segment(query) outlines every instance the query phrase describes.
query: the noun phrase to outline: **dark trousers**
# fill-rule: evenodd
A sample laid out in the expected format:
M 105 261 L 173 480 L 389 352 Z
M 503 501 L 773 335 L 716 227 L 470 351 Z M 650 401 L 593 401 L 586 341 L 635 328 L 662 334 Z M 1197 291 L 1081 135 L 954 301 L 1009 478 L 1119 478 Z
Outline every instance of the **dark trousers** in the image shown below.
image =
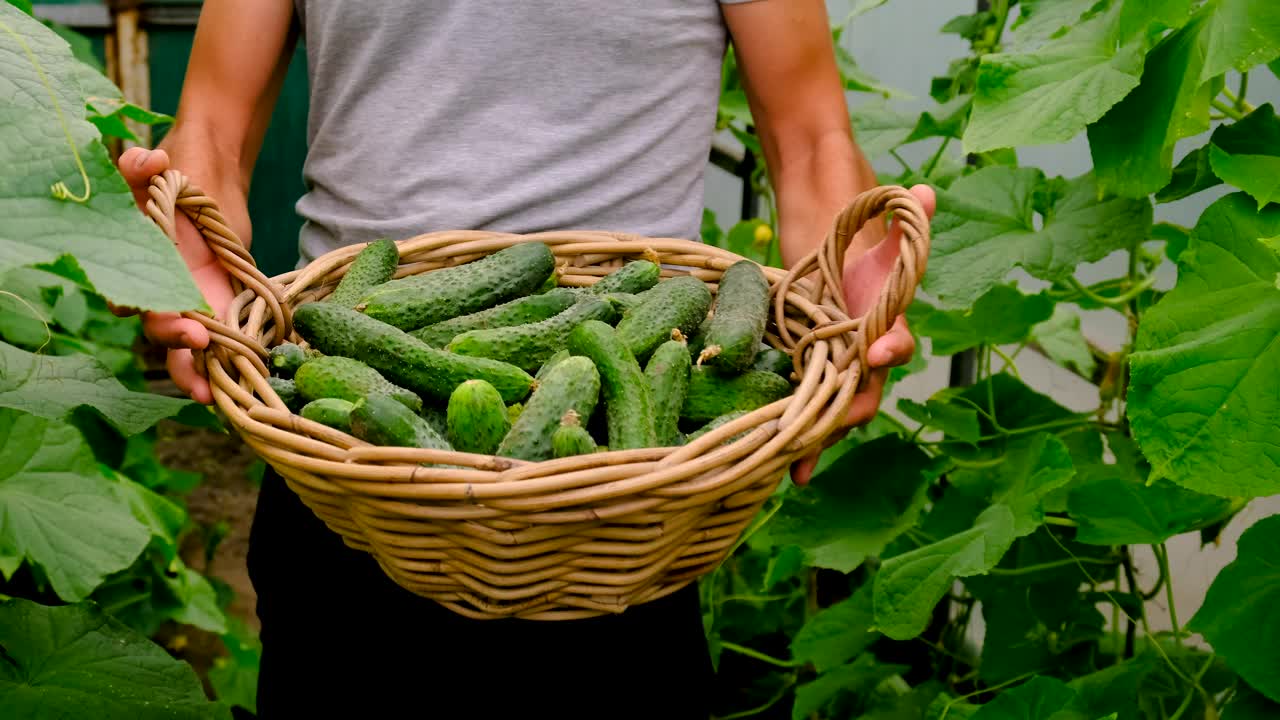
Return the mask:
M 263 651 L 258 690 L 259 717 L 263 720 L 302 718 L 510 718 L 543 716 L 557 720 L 637 718 L 707 720 L 714 677 L 706 645 L 695 584 L 665 598 L 628 609 L 620 615 L 569 621 L 471 620 L 397 586 L 366 553 L 350 549 L 309 510 L 270 467 L 265 474 L 251 532 L 247 565 L 257 595 Z

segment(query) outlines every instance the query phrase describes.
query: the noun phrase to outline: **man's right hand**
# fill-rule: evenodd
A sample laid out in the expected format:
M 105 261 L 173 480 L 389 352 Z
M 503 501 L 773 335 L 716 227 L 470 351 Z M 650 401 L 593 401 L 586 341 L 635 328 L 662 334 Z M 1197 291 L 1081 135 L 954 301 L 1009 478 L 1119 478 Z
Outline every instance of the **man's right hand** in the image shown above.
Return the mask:
M 208 381 L 196 370 L 192 351 L 206 348 L 210 341 L 208 332 L 202 324 L 176 313 L 160 312 L 142 312 L 142 327 L 145 337 L 152 343 L 168 348 L 166 367 L 174 383 L 194 400 L 203 404 L 211 404 L 213 400 Z M 228 273 L 189 218 L 179 211 L 175 220 L 179 251 L 209 307 L 220 317 L 234 297 Z M 150 197 L 148 193 L 151 178 L 169 169 L 170 161 L 166 151 L 135 147 L 123 152 L 118 162 L 119 170 L 131 189 L 140 208 L 144 208 Z M 248 232 L 246 213 L 223 211 L 236 233 Z M 113 308 L 117 315 L 126 316 L 138 313 L 135 309 Z

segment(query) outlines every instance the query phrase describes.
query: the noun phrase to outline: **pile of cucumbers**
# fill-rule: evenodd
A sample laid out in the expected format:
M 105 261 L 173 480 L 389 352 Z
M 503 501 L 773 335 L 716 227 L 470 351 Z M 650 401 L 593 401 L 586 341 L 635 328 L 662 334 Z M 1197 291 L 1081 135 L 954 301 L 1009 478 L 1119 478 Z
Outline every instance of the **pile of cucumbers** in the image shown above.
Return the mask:
M 270 385 L 292 412 L 376 445 L 441 449 L 538 461 L 604 451 L 676 446 L 793 392 L 790 357 L 763 342 L 770 307 L 768 282 L 759 265 L 743 259 L 724 271 L 714 297 L 707 284 L 689 274 L 662 279 L 659 265 L 647 259 L 632 260 L 588 287 L 561 287 L 553 251 L 544 242 L 522 242 L 467 263 L 394 279 L 400 258 L 394 241 L 379 240 L 364 246 L 329 296 L 297 306 L 292 320 L 302 343 L 285 342 L 270 349 Z

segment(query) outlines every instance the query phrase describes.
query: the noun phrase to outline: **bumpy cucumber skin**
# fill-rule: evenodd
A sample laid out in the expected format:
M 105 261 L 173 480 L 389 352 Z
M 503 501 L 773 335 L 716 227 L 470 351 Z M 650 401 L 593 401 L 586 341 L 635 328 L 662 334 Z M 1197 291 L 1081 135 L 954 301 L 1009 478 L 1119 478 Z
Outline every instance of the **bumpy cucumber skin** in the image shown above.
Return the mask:
M 513 425 L 523 412 L 525 404 L 517 402 L 507 406 L 507 416 L 509 425 Z
M 497 450 L 496 455 L 532 461 L 541 461 L 553 458 L 552 437 L 567 412 L 574 411 L 584 424 L 589 420 L 600 399 L 601 375 L 590 359 L 583 357 L 572 357 L 555 364 L 533 393 Z
M 488 358 L 512 364 L 528 372 L 535 372 L 559 350 L 565 347 L 566 337 L 573 328 L 587 320 L 612 320 L 616 314 L 612 304 L 600 297 L 584 297 L 566 310 L 548 319 L 533 323 L 512 327 L 469 331 L 455 337 L 445 349 L 459 355 Z
M 598 294 L 614 293 L 637 294 L 650 289 L 659 283 L 661 269 L 659 265 L 648 260 L 641 259 L 628 262 L 617 270 L 603 277 L 590 287 L 591 292 Z
M 571 356 L 567 348 L 561 348 L 545 361 L 538 370 L 535 376 L 535 380 L 539 382 L 543 379 L 549 370 L 557 363 Z
M 678 445 L 680 438 L 678 425 L 680 412 L 687 392 L 692 361 L 685 341 L 673 339 L 662 344 L 653 353 L 644 369 L 645 376 L 649 386 L 653 402 L 654 426 L 657 444 L 664 447 Z
M 443 408 L 430 404 L 425 404 L 422 409 L 418 414 L 427 421 L 436 432 L 438 434 L 448 439 L 447 430 L 447 405 Z
M 770 285 L 759 265 L 749 260 L 740 260 L 725 270 L 719 282 L 713 313 L 709 321 L 704 340 L 704 347 L 699 358 L 701 364 L 706 364 L 733 372 L 739 372 L 750 368 L 760 348 L 766 326 L 769 307 Z
M 391 280 L 399 263 L 398 245 L 391 239 L 380 239 L 367 244 L 357 255 L 335 289 L 324 301 L 354 307 L 373 288 Z
M 336 355 L 327 355 L 309 360 L 300 367 L 293 378 L 299 392 L 305 400 L 312 401 L 324 398 L 336 398 L 354 402 L 364 395 L 375 393 L 389 395 L 416 413 L 422 409 L 422 399 L 415 393 L 388 380 L 375 369 L 360 360 Z
M 338 398 L 326 397 L 310 401 L 302 407 L 299 413 L 302 417 L 345 432 L 350 432 L 350 412 L 354 405 L 354 402 Z
M 671 338 L 673 329 L 678 329 L 686 336 L 696 330 L 704 319 L 712 304 L 712 296 L 706 284 L 692 276 L 679 276 L 660 282 L 657 286 L 640 294 L 641 302 L 616 324 L 617 334 L 635 358 L 644 362 L 657 346 Z
M 434 347 L 443 348 L 458 335 L 472 330 L 502 328 L 534 323 L 550 318 L 570 308 L 578 299 L 577 294 L 566 288 L 555 288 L 544 293 L 521 297 L 493 307 L 414 330 L 410 334 Z
M 308 343 L 326 355 L 339 355 L 359 359 L 377 370 L 388 380 L 416 393 L 425 399 L 432 398 L 444 404 L 457 386 L 469 379 L 483 379 L 491 383 L 508 403 L 523 400 L 533 388 L 534 378 L 519 367 L 492 359 L 463 356 L 432 347 L 403 331 L 356 311 L 333 304 L 305 303 L 294 310 L 294 328 Z
M 737 410 L 718 416 L 704 424 L 704 425 L 688 435 L 684 440 L 684 444 L 689 444 L 706 434 L 726 424 L 747 414 L 750 411 L 742 410 Z M 728 443 L 738 439 L 750 431 L 748 430 L 731 437 L 724 442 Z
M 282 378 L 292 378 L 297 369 L 309 358 L 308 353 L 300 346 L 294 343 L 286 342 L 271 348 L 269 353 L 270 363 L 273 373 Z
M 349 415 L 351 432 L 354 436 L 374 445 L 449 450 L 453 449 L 446 439 L 441 435 L 423 418 L 388 396 L 371 394 L 361 398 L 354 403 Z
M 539 242 L 523 242 L 471 262 L 390 281 L 374 288 L 362 297 L 357 307 L 370 317 L 404 330 L 411 330 L 483 310 L 518 297 L 535 293 L 554 270 L 555 258 L 548 246 Z
M 657 447 L 653 413 L 653 402 L 648 383 L 639 363 L 615 329 L 602 321 L 590 320 L 577 326 L 569 335 L 568 348 L 574 356 L 585 356 L 598 368 L 601 379 L 601 393 L 606 412 L 607 444 L 612 450 Z
M 548 292 L 558 287 L 559 277 L 560 274 L 558 268 L 552 271 L 546 278 L 541 286 L 534 292 L 539 294 Z
M 551 441 L 553 452 L 553 457 L 557 459 L 579 455 L 594 454 L 598 448 L 590 433 L 581 425 L 575 424 L 563 424 L 554 431 Z
M 448 403 L 446 415 L 447 439 L 454 448 L 463 452 L 491 455 L 495 452 L 510 428 L 507 408 L 496 389 L 484 380 L 470 380 L 458 386 L 452 394 Z
M 790 395 L 793 391 L 791 384 L 784 378 L 775 373 L 756 370 L 748 370 L 736 375 L 726 374 L 704 366 L 691 367 L 689 387 L 681 410 L 681 418 L 693 421 L 709 421 L 719 416 L 738 410 L 750 411 Z
M 300 408 L 304 401 L 296 386 L 294 380 L 272 376 L 268 376 L 267 382 L 290 410 L 295 412 Z
M 766 345 L 762 347 L 752 365 L 751 369 L 772 372 L 788 379 L 793 371 L 793 362 L 790 355 L 780 350 Z

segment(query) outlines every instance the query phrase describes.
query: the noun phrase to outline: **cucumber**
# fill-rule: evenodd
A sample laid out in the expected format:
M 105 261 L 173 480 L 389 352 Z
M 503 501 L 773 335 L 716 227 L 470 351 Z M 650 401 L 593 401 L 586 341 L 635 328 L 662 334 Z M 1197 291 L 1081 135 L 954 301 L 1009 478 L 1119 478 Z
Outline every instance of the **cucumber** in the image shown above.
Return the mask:
M 538 370 L 535 376 L 535 380 L 540 382 L 545 376 L 548 371 L 558 362 L 569 357 L 570 353 L 566 348 L 562 348 L 544 362 Z
M 513 425 L 522 413 L 524 408 L 524 404 L 518 402 L 507 406 L 507 416 L 509 425 Z
M 681 410 L 681 418 L 693 421 L 709 421 L 717 417 L 737 410 L 750 411 L 790 395 L 794 391 L 789 381 L 775 373 L 757 370 L 748 370 L 736 375 L 726 374 L 705 366 L 694 365 L 691 369 L 689 385 Z
M 641 259 L 628 262 L 617 270 L 603 277 L 593 285 L 589 286 L 590 291 L 596 294 L 616 293 L 635 294 L 648 290 L 657 285 L 660 279 L 660 266 L 652 261 Z
M 298 390 L 294 380 L 272 376 L 268 376 L 267 382 L 279 397 L 284 404 L 293 412 L 297 412 L 303 403 L 303 399 Z
M 352 307 L 359 303 L 361 298 L 373 288 L 391 280 L 399 263 L 398 245 L 392 240 L 383 238 L 369 243 L 357 254 L 335 289 L 324 301 Z
M 313 355 L 295 343 L 285 342 L 270 349 L 269 356 L 271 368 L 274 374 L 282 378 L 292 378 L 297 369 Z
M 709 312 L 701 321 L 698 327 L 691 334 L 687 334 L 686 339 L 688 344 L 688 348 L 692 358 L 696 358 L 702 350 L 705 344 L 706 334 L 710 324 L 713 315 Z
M 709 421 L 695 431 L 689 434 L 684 440 L 684 444 L 688 444 L 694 441 L 700 437 L 730 422 L 747 414 L 750 411 L 742 410 L 737 410 L 719 416 Z M 732 442 L 740 438 L 751 430 L 746 430 L 726 440 L 726 443 Z
M 301 409 L 299 414 L 305 418 L 345 432 L 350 432 L 350 413 L 354 403 L 344 399 L 328 397 L 313 400 L 304 405 Z
M 534 292 L 539 294 L 548 292 L 558 287 L 559 277 L 560 275 L 559 268 L 555 268 L 547 277 L 539 288 Z
M 429 423 L 434 430 L 440 435 L 448 440 L 447 431 L 447 404 L 444 409 L 427 403 L 418 414 Z
M 426 420 L 386 395 L 369 394 L 355 401 L 349 415 L 351 432 L 354 436 L 374 445 L 447 450 L 453 449 L 445 438 L 437 432 Z
M 497 390 L 485 380 L 469 380 L 456 387 L 449 400 L 446 413 L 447 439 L 454 448 L 463 452 L 489 455 L 493 454 L 510 428 L 507 408 Z
M 580 324 L 568 335 L 568 348 L 573 356 L 585 356 L 598 368 L 601 380 L 601 393 L 606 412 L 607 445 L 613 450 L 655 447 L 657 442 L 653 416 L 653 403 L 648 383 L 639 363 L 615 328 L 599 320 L 589 320 Z M 570 358 L 553 368 L 553 372 L 574 359 Z
M 584 297 L 564 311 L 548 319 L 533 323 L 512 327 L 468 331 L 457 336 L 444 348 L 448 351 L 462 356 L 487 358 L 512 364 L 528 372 L 535 372 L 559 350 L 564 348 L 567 334 L 579 324 L 587 320 L 611 320 L 616 316 L 612 304 L 600 297 Z
M 643 362 L 656 347 L 670 338 L 672 329 L 678 329 L 687 336 L 697 329 L 709 310 L 712 302 L 712 296 L 706 284 L 692 276 L 679 276 L 659 283 L 655 287 L 640 294 L 641 302 L 616 324 L 617 335 L 636 359 Z
M 654 423 L 657 445 L 662 446 L 679 445 L 679 415 L 687 392 L 692 361 L 683 337 L 677 332 L 675 338 L 660 345 L 653 353 L 644 370 L 653 401 Z
M 769 308 L 770 288 L 768 281 L 759 265 L 749 260 L 741 260 L 728 267 L 723 273 L 718 285 L 718 291 L 704 339 L 704 347 L 698 355 L 698 364 L 706 364 L 733 372 L 740 372 L 751 367 L 760 348 L 766 326 Z
M 561 458 L 585 454 L 594 454 L 598 448 L 592 436 L 581 424 L 580 419 L 574 410 L 567 411 L 552 435 L 551 441 L 554 458 Z
M 603 293 L 599 296 L 610 302 L 614 309 L 617 318 L 625 317 L 632 309 L 639 305 L 641 301 L 641 297 L 635 294 L 618 292 Z
M 585 423 L 589 420 L 599 401 L 601 385 L 601 375 L 591 360 L 585 357 L 570 357 L 553 366 L 525 404 L 524 408 L 496 451 L 496 455 L 534 461 L 553 458 L 552 436 L 567 412 L 572 411 Z
M 765 344 L 758 353 L 752 365 L 752 369 L 776 373 L 785 378 L 789 378 L 793 370 L 792 358 L 789 354 Z
M 370 317 L 403 330 L 410 330 L 479 311 L 537 291 L 555 268 L 555 258 L 547 244 L 536 242 L 522 242 L 471 262 L 389 281 L 371 289 L 355 307 Z
M 416 393 L 392 383 L 376 370 L 360 360 L 336 355 L 327 355 L 309 360 L 300 367 L 294 377 L 299 392 L 305 400 L 312 401 L 323 398 L 336 398 L 354 402 L 366 394 L 375 393 L 388 395 L 415 412 L 421 411 L 423 401 Z
M 337 305 L 309 302 L 298 306 L 294 312 L 294 328 L 308 343 L 326 355 L 338 355 L 359 359 L 375 369 L 388 380 L 421 396 L 445 403 L 455 388 L 468 379 L 484 379 L 495 387 L 507 403 L 523 400 L 534 387 L 533 377 L 515 365 L 490 359 L 462 356 L 432 347 L 403 331 L 360 312 Z
M 414 330 L 410 334 L 432 346 L 443 348 L 456 336 L 471 330 L 508 327 L 538 322 L 554 316 L 571 307 L 578 299 L 577 294 L 566 288 L 555 288 L 544 293 L 521 297 L 484 310 L 430 325 Z

